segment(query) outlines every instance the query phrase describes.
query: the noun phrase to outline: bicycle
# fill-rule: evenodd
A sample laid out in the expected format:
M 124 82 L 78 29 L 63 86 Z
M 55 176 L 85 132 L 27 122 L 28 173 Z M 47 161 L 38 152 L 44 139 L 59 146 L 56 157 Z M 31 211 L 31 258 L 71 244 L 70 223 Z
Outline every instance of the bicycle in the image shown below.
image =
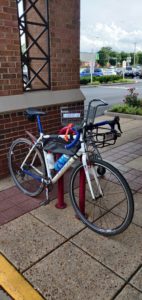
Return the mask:
M 37 121 L 39 133 L 37 140 L 31 133 L 27 132 L 30 139 L 24 138 L 19 138 L 13 142 L 10 148 L 8 158 L 10 172 L 17 187 L 26 194 L 33 197 L 39 195 L 46 186 L 46 195 L 47 199 L 44 204 L 49 203 L 48 193 L 53 186 L 71 166 L 73 170 L 70 179 L 69 189 L 70 199 L 73 207 L 78 217 L 84 224 L 97 233 L 106 236 L 111 236 L 122 233 L 128 227 L 132 220 L 134 211 L 134 204 L 132 192 L 126 180 L 120 172 L 112 165 L 108 162 L 103 160 L 98 150 L 99 145 L 101 147 L 111 144 L 111 142 L 115 143 L 121 132 L 119 121 L 117 117 L 113 120 L 94 123 L 96 112 L 99 106 L 108 105 L 102 100 L 98 99 L 94 99 L 89 102 L 87 113 L 82 125 L 79 127 L 67 126 L 67 132 L 63 135 L 47 135 L 43 133 L 40 117 L 46 114 L 42 111 L 32 109 L 27 109 L 26 113 L 29 118 Z M 69 156 L 61 167 L 55 171 L 55 164 L 60 161 L 56 157 L 56 153 Z M 84 176 L 85 182 L 83 191 L 80 189 L 80 172 Z M 82 191 L 83 192 L 85 201 L 84 208 L 80 208 L 80 199 Z M 98 130 L 104 125 L 108 125 L 110 130 L 103 132 Z M 115 128 L 117 124 L 119 132 Z M 68 133 L 71 129 L 71 134 Z

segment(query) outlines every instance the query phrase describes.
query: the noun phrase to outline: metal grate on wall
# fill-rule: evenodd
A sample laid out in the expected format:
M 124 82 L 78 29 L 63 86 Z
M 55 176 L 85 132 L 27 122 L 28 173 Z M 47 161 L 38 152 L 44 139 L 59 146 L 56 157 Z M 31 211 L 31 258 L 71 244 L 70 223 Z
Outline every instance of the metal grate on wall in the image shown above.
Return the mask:
M 21 61 L 23 77 L 23 87 L 25 91 L 42 90 L 46 89 L 50 89 L 50 49 L 49 45 L 50 45 L 49 41 L 48 8 L 48 0 L 16 0 L 18 9 L 18 17 L 19 29 L 21 48 Z

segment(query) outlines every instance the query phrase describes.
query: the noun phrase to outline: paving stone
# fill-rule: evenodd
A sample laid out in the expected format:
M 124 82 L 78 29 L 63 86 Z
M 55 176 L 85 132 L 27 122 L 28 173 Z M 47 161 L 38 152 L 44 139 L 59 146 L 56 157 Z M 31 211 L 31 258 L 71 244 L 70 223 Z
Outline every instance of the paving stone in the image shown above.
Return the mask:
M 115 300 L 142 300 L 142 293 L 141 293 L 134 288 L 129 285 L 126 285 L 126 286 L 122 291 L 116 298 L 115 296 Z
M 135 275 L 130 282 L 130 283 L 142 292 L 142 266 L 137 273 Z
M 65 202 L 67 205 L 68 206 L 64 209 L 57 209 L 55 206 L 57 200 L 50 202 L 50 204 L 45 207 L 41 207 L 30 213 L 35 216 L 40 220 L 46 224 L 53 228 L 58 232 L 68 238 L 75 234 L 76 233 L 80 230 L 86 226 L 79 220 L 75 217 L 75 212 L 72 206 L 71 205 L 69 198 L 69 196 L 65 196 Z
M 127 163 L 126 166 L 136 169 L 142 171 L 142 156 L 139 157 L 135 159 L 130 162 Z
M 15 184 L 11 176 L 10 176 L 8 177 L 7 177 L 3 179 L 0 180 L 0 191 L 6 190 L 7 189 L 13 186 L 15 186 Z
M 63 245 L 50 254 L 34 266 L 24 273 L 24 275 L 42 294 L 46 299 L 54 299 L 71 300 L 75 299 L 82 300 L 89 300 L 96 299 L 94 300 L 108 299 L 106 300 L 112 299 L 113 296 L 119 289 L 124 283 L 124 281 L 85 253 L 80 249 L 73 245 L 69 241 Z
M 84 230 L 71 240 L 88 253 L 107 266 L 122 277 L 122 278 L 127 279 L 135 270 L 140 264 L 142 260 L 142 241 L 141 228 L 133 224 L 131 224 L 126 231 L 114 237 L 109 237 L 109 238 L 101 236 L 90 230 L 88 228 Z M 110 215 L 110 219 L 113 217 Z
M 29 214 L 27 214 L 7 224 L 0 227 L 0 250 L 16 267 L 18 270 L 22 271 L 26 268 L 30 267 L 30 265 L 37 261 L 56 247 L 62 243 L 65 239 L 56 233 L 48 227 Z
M 135 175 L 139 177 L 140 176 L 142 176 L 142 171 L 134 169 L 130 169 L 129 173 L 130 171 L 130 173 Z M 129 169 L 129 168 L 128 167 L 128 169 Z
M 133 195 L 134 199 L 134 216 L 132 222 L 142 227 L 142 195 L 139 193 L 137 193 Z M 114 213 L 122 217 L 125 217 L 124 213 L 125 213 L 126 204 L 125 206 L 123 201 L 122 203 L 118 204 L 112 211 Z
M 142 195 L 140 193 L 136 193 L 134 196 L 135 204 L 134 219 L 133 222 L 138 225 L 142 227 Z
M 128 180 L 128 182 L 130 186 L 131 189 L 135 191 L 138 191 L 142 186 L 142 184 L 134 181 Z

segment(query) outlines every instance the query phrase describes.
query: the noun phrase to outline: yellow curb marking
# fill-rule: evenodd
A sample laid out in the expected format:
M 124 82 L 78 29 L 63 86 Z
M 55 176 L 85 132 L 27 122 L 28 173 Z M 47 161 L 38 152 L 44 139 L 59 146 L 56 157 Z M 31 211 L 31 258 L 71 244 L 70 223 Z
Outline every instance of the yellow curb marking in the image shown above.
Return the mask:
M 6 259 L 3 255 L 0 254 L 0 286 L 15 300 L 43 300 L 43 299 L 26 280 Z

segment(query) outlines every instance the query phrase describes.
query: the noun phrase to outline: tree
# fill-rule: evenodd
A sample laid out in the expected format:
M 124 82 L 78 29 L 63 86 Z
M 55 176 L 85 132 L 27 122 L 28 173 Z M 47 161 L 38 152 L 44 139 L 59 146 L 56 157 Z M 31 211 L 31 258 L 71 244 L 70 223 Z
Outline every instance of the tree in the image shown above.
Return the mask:
M 120 53 L 121 61 L 121 65 L 123 61 L 126 60 L 128 59 L 126 58 L 130 55 L 129 54 L 123 51 L 121 52 Z
M 99 64 L 103 67 L 107 64 L 108 61 L 109 63 L 110 54 L 111 50 L 112 52 L 111 47 L 102 47 L 100 51 L 98 51 L 99 55 L 99 61 L 98 59 Z
M 142 65 L 142 52 L 140 50 L 137 54 L 137 63 L 141 65 Z

